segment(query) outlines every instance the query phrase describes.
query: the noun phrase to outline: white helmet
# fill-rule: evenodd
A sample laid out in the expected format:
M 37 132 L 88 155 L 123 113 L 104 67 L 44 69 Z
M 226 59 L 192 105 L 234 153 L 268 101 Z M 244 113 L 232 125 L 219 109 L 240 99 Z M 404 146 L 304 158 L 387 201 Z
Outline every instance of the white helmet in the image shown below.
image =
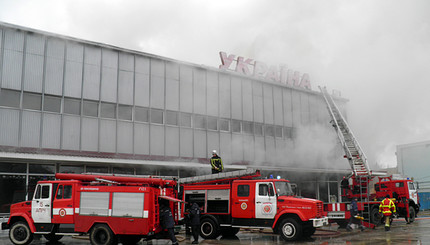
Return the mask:
M 218 151 L 214 150 L 213 149 L 212 154 L 217 154 L 217 152 Z

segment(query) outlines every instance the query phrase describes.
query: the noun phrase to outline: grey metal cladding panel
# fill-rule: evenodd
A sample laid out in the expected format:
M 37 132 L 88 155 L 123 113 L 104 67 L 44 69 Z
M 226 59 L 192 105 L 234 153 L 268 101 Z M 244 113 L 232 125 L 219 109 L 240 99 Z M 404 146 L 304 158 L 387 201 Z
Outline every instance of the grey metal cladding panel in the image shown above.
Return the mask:
M 151 107 L 155 108 L 164 109 L 164 103 L 165 93 L 164 88 L 165 86 L 164 81 L 164 77 L 154 76 L 152 74 L 151 79 L 150 91 L 151 91 L 150 97 L 151 103 Z
M 235 119 L 241 120 L 242 118 L 242 89 L 241 80 L 237 78 L 233 77 L 231 80 L 231 94 L 232 114 L 232 118 Z
M 118 121 L 118 125 L 117 127 L 118 132 L 117 143 L 118 153 L 133 153 L 133 123 L 125 122 Z
M 100 82 L 100 66 L 93 65 L 89 64 L 85 64 L 84 71 L 83 93 L 83 98 L 88 99 L 99 100 Z
M 167 136 L 166 145 L 166 156 L 173 156 L 178 157 L 179 155 L 179 128 L 177 127 L 167 127 L 166 125 L 166 138 Z
M 151 65 L 151 75 L 159 76 L 160 77 L 164 77 L 165 75 L 165 70 L 164 61 L 157 59 L 152 59 L 154 58 L 150 59 Z
M 194 77 L 193 88 L 193 95 L 194 99 L 193 101 L 194 113 L 206 115 L 206 80 L 205 73 L 200 69 L 195 69 L 194 72 L 193 79 Z
M 45 113 L 43 116 L 42 137 L 42 148 L 45 148 L 60 149 L 61 127 L 61 115 L 57 114 L 51 114 Z
M 220 157 L 223 159 L 224 167 L 226 162 L 231 162 L 232 158 L 232 143 L 231 134 L 227 133 L 220 133 Z
M 21 88 L 22 73 L 23 57 L 23 53 L 21 52 L 16 51 L 8 50 L 5 49 L 4 51 L 2 75 L 2 82 L 1 84 L 3 88 L 7 88 L 20 90 Z
M 23 111 L 22 114 L 21 138 L 20 145 L 24 147 L 34 147 L 38 148 L 40 143 L 40 129 L 41 113 L 37 112 Z
M 235 162 L 239 162 L 243 161 L 244 147 L 243 143 L 244 144 L 242 135 L 238 134 L 232 134 L 232 160 Z
M 10 29 L 6 29 L 5 32 L 4 48 L 8 50 L 23 51 L 24 45 L 24 32 L 16 30 Z
M 81 63 L 83 62 L 84 46 L 81 44 L 74 42 L 70 42 L 69 40 L 66 45 L 66 59 L 70 61 L 73 61 Z
M 98 119 L 94 118 L 89 118 L 83 117 L 82 120 L 81 141 L 81 150 L 86 151 L 98 151 L 99 127 Z
M 136 154 L 140 154 L 149 155 L 149 125 L 147 124 L 141 124 L 135 123 L 134 126 L 134 153 Z
M 175 80 L 179 80 L 179 65 L 176 63 L 170 62 L 166 62 L 166 78 L 174 79 Z
M 118 102 L 122 104 L 134 105 L 133 104 L 133 92 L 134 88 L 133 81 L 133 72 L 127 71 L 121 71 L 120 69 L 119 74 L 118 95 Z
M 292 91 L 292 109 L 293 123 L 293 127 L 299 127 L 301 124 L 301 111 L 300 100 L 300 96 L 299 92 L 295 91 Z
M 193 95 L 192 97 L 193 91 L 192 93 L 193 89 L 192 81 L 190 80 L 183 80 L 181 79 L 179 84 L 180 94 L 180 110 L 184 112 L 190 112 L 190 114 L 193 110 Z M 182 77 L 182 72 L 181 75 Z
M 166 78 L 166 109 L 171 110 L 178 111 L 179 109 L 179 81 L 168 78 Z
M 243 141 L 244 149 L 243 147 L 244 157 L 244 161 L 253 162 L 254 160 L 254 137 L 251 135 L 243 135 Z
M 65 43 L 61 40 L 52 38 L 48 38 L 47 43 L 47 56 L 50 57 L 57 58 L 61 60 L 64 60 Z
M 165 143 L 164 142 L 165 137 L 164 126 L 152 125 L 150 127 L 150 155 L 158 155 L 163 156 L 164 154 Z
M 118 52 L 110 49 L 103 48 L 102 51 L 102 66 L 116 69 L 118 68 Z
M 41 55 L 43 56 L 44 55 L 45 43 L 45 37 L 37 34 L 31 33 L 27 33 L 26 44 L 26 53 Z
M 288 153 L 287 155 L 288 149 L 287 151 L 286 141 L 282 139 L 278 138 L 277 137 L 275 141 L 276 145 L 276 152 L 277 162 L 285 162 L 288 157 Z
M 18 141 L 19 121 L 20 115 L 19 110 L 5 109 L 0 109 L 0 145 L 17 146 L 18 146 Z
M 292 100 L 291 89 L 283 89 L 283 108 L 284 122 L 284 126 L 286 126 L 291 127 L 293 123 L 292 114 Z
M 264 137 L 256 136 L 255 137 L 255 145 L 254 143 L 255 150 L 254 152 L 255 160 L 257 163 L 260 162 L 264 162 L 266 158 L 265 143 Z
M 100 151 L 103 152 L 116 152 L 116 121 L 110 120 L 105 120 L 101 119 L 100 122 L 100 136 L 99 134 L 100 141 L 99 139 L 100 145 Z
M 89 64 L 97 66 L 100 66 L 101 62 L 101 48 L 94 46 L 87 45 L 84 50 L 85 54 L 84 55 L 84 62 L 85 64 Z
M 230 83 L 230 77 L 226 75 L 222 74 L 220 74 L 219 78 L 219 89 L 220 95 L 219 93 L 220 104 L 219 102 L 220 108 L 220 117 L 230 118 L 231 116 L 231 104 Z
M 207 105 L 207 115 L 214 116 L 218 116 L 219 97 L 219 93 L 218 91 L 219 87 L 218 82 L 218 77 L 217 73 L 208 70 L 207 75 L 207 92 L 206 90 L 207 97 L 206 101 Z
M 266 160 L 272 163 L 274 163 L 276 160 L 276 154 L 275 141 L 274 137 L 265 137 L 266 155 Z
M 57 95 L 62 95 L 63 81 L 63 66 L 64 68 L 63 62 L 65 61 L 55 58 L 47 57 L 46 60 L 45 82 L 45 93 Z
M 26 59 L 24 73 L 24 89 L 25 91 L 29 91 L 41 93 L 42 92 L 43 70 L 44 57 L 40 55 L 36 55 L 27 53 L 26 55 Z
M 309 109 L 310 123 L 313 124 L 318 122 L 318 101 L 315 95 L 310 95 L 309 98 Z
M 252 87 L 252 83 L 248 80 L 243 80 L 242 83 L 242 95 L 243 115 L 243 120 L 249 121 L 253 121 L 253 102 Z
M 62 134 L 62 147 L 63 149 L 72 150 L 79 150 L 80 140 L 80 117 L 78 116 L 68 116 L 64 115 L 63 117 Z
M 2 49 L 1 46 L 2 48 L 3 38 L 3 31 L 4 30 L 0 29 L 0 59 L 2 56 Z M 0 80 L 1 78 L 1 71 L 0 73 Z
M 150 62 L 149 58 L 141 56 L 136 56 L 135 59 L 136 64 L 135 65 L 135 72 L 137 73 L 146 74 L 150 74 Z
M 208 131 L 207 134 L 208 140 L 207 138 L 208 145 L 206 151 L 206 157 L 209 157 L 211 152 L 214 150 L 215 150 L 218 152 L 220 152 L 220 134 L 217 132 Z
M 183 157 L 193 157 L 193 130 L 191 129 L 181 128 L 180 131 L 180 156 Z
M 82 68 L 83 64 L 79 62 L 71 61 L 66 61 L 65 79 L 64 84 L 64 95 L 66 96 L 79 98 L 81 97 L 82 79 Z
M 264 122 L 263 107 L 263 98 L 262 96 L 254 95 L 253 98 L 253 110 L 254 114 L 253 114 L 255 123 L 256 122 L 262 123 Z
M 134 56 L 131 54 L 123 52 L 120 52 L 119 57 L 119 66 L 120 70 L 128 71 L 133 72 L 134 70 Z
M 150 92 L 149 87 L 149 75 L 145 74 L 135 73 L 135 91 L 134 89 L 135 97 L 135 105 L 137 106 L 141 106 L 148 107 L 149 105 L 149 96 Z
M 101 100 L 116 103 L 117 101 L 117 69 L 103 67 L 102 70 L 101 92 Z
M 273 124 L 274 120 L 273 114 L 273 103 L 272 86 L 268 85 L 264 85 L 263 87 L 263 91 L 264 95 L 263 94 L 264 108 L 264 119 L 266 124 Z
M 308 124 L 310 119 L 309 112 L 309 95 L 306 93 L 300 93 L 301 107 L 301 116 L 302 124 Z
M 194 157 L 197 158 L 204 158 L 208 157 L 207 149 L 206 144 L 206 131 L 196 130 L 194 132 Z
M 282 88 L 280 87 L 274 87 L 273 93 L 274 109 L 274 124 L 277 125 L 283 125 L 283 113 Z

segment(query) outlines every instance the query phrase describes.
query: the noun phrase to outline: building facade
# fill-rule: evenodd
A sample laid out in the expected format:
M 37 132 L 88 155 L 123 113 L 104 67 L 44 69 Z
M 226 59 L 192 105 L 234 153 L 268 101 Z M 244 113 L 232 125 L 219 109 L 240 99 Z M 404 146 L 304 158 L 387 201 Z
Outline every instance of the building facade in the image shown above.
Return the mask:
M 9 203 L 31 198 L 34 185 L 39 179 L 54 178 L 55 172 L 87 172 L 148 175 L 176 175 L 180 177 L 209 172 L 208 158 L 214 149 L 219 152 L 227 169 L 239 169 L 249 167 L 272 166 L 275 171 L 287 171 L 289 167 L 282 165 L 287 157 L 286 152 L 293 150 L 297 129 L 306 125 L 325 124 L 330 127 L 328 114 L 322 96 L 314 91 L 248 77 L 231 72 L 173 60 L 144 53 L 25 28 L 0 22 L 0 190 L 2 194 L 0 213 L 7 212 Z M 345 100 L 338 100 L 344 104 Z

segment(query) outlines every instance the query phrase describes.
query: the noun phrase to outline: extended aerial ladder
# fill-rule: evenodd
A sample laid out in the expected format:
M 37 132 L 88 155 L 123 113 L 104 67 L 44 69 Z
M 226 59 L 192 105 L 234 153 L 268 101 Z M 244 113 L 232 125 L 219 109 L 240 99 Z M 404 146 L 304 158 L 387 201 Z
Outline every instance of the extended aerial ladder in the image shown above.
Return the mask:
M 260 172 L 261 171 L 249 168 L 244 170 L 239 170 L 228 172 L 223 172 L 215 174 L 211 174 L 207 175 L 191 177 L 181 178 L 178 179 L 178 183 L 181 184 L 186 184 L 190 185 L 195 184 L 204 184 L 227 183 L 233 180 L 242 179 L 251 179 L 260 176 Z
M 369 183 L 372 178 L 372 174 L 367 162 L 367 158 L 345 119 L 333 99 L 328 93 L 326 88 L 319 87 L 326 103 L 331 119 L 330 123 L 331 123 L 336 132 L 343 149 L 345 153 L 344 157 L 348 159 L 352 172 L 351 176 L 353 181 L 353 188 L 348 196 L 350 198 L 358 197 L 359 201 L 364 203 L 363 216 L 367 220 L 362 223 L 370 228 L 374 226 L 370 222 L 370 207 L 367 201 L 370 199 L 370 194 L 368 189 Z

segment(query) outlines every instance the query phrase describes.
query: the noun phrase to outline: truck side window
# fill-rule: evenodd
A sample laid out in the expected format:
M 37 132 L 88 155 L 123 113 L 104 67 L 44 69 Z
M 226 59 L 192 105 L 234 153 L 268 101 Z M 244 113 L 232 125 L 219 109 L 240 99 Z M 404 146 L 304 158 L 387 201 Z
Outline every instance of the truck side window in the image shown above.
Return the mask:
M 415 190 L 415 187 L 413 183 L 411 182 L 408 183 L 409 187 L 409 190 Z
M 63 185 L 61 185 L 58 187 L 57 196 L 56 194 L 56 199 L 62 199 L 63 195 Z
M 42 187 L 42 197 L 40 198 L 45 199 L 46 199 L 50 197 L 50 191 L 49 193 L 50 189 L 50 186 L 45 185 L 43 186 Z
M 34 199 L 40 199 L 40 195 L 41 189 L 40 191 L 41 186 L 39 185 L 37 185 L 34 197 Z
M 270 182 L 268 192 L 269 192 L 269 196 L 274 196 L 275 195 L 274 192 L 273 186 Z
M 60 185 L 58 189 L 58 190 L 57 194 L 56 199 L 70 199 L 72 195 L 72 186 L 70 185 Z
M 260 184 L 259 187 L 259 195 L 262 196 L 267 196 L 268 194 L 268 185 L 266 184 Z
M 237 192 L 237 196 L 240 197 L 248 197 L 249 195 L 250 189 L 249 185 L 238 185 Z

